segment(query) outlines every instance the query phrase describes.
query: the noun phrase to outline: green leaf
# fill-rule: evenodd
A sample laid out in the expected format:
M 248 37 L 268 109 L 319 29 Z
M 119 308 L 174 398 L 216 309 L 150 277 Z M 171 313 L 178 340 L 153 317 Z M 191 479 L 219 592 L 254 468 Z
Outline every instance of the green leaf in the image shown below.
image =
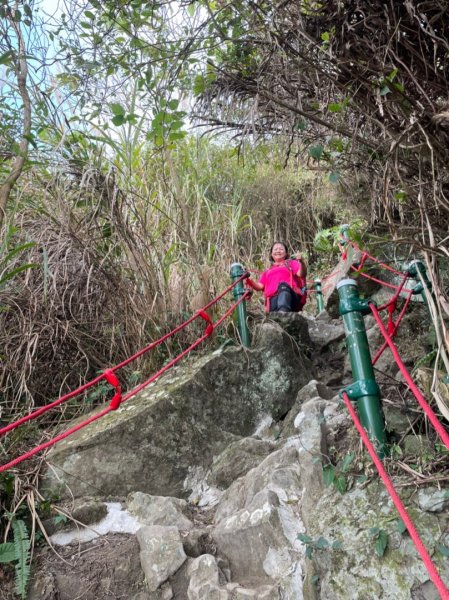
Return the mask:
M 328 540 L 323 537 L 319 537 L 314 544 L 314 547 L 318 549 L 324 549 L 329 547 L 329 543 Z
M 324 484 L 328 486 L 332 484 L 334 482 L 335 478 L 335 469 L 333 465 L 329 464 L 323 467 L 323 478 Z
M 0 544 L 0 563 L 8 563 L 13 562 L 16 558 L 15 548 L 13 542 L 8 542 Z
M 446 546 L 442 544 L 437 545 L 437 549 L 443 556 L 448 557 L 449 557 L 449 548 Z
M 179 100 L 177 99 L 173 99 L 169 101 L 168 104 L 169 109 L 174 110 L 175 110 L 178 108 L 179 104 Z
M 27 263 L 29 264 L 24 264 L 18 267 L 17 267 L 11 271 L 9 271 L 0 275 L 0 285 L 3 285 L 7 281 L 11 279 L 19 273 L 29 269 L 31 268 L 35 268 L 38 266 L 35 264 Z
M 338 491 L 343 494 L 347 491 L 347 480 L 345 476 L 343 475 L 339 475 L 334 482 L 334 485 L 337 490 Z
M 407 195 L 405 191 L 401 190 L 394 194 L 394 197 L 397 201 L 402 202 L 406 199 Z
M 407 528 L 405 524 L 402 519 L 398 519 L 396 523 L 396 527 L 397 531 L 401 534 L 405 533 L 407 530 Z
M 388 74 L 386 78 L 389 82 L 393 82 L 398 72 L 398 69 L 396 68 L 394 68 L 389 75 Z
M 66 523 L 67 521 L 67 516 L 62 514 L 59 514 L 54 517 L 53 518 L 53 522 L 56 526 L 57 525 L 60 523 Z
M 328 105 L 328 109 L 330 112 L 337 113 L 341 111 L 343 107 L 342 108 L 342 104 L 338 103 L 331 103 Z
M 89 19 L 93 19 L 91 20 L 95 19 L 95 14 L 88 10 L 87 9 L 84 13 L 84 15 Z
M 381 557 L 383 556 L 385 552 L 388 545 L 389 537 L 386 531 L 382 529 L 379 532 L 379 533 L 375 542 L 375 551 L 378 556 Z
M 313 554 L 313 547 L 309 545 L 306 548 L 305 554 L 306 558 L 311 559 Z
M 30 18 L 32 17 L 32 11 L 29 5 L 28 4 L 24 4 L 23 7 L 25 15 Z
M 124 115 L 120 114 L 113 117 L 112 122 L 114 125 L 119 126 L 124 124 L 125 120 L 125 119 Z
M 20 10 L 16 9 L 14 13 L 14 21 L 19 22 L 21 21 L 22 15 Z
M 0 56 L 0 65 L 6 65 L 12 62 L 13 52 L 10 50 Z
M 180 131 L 169 132 L 169 139 L 170 141 L 174 141 L 179 140 L 185 138 L 185 136 L 188 134 L 185 132 Z
M 193 95 L 198 96 L 202 94 L 206 88 L 206 79 L 205 77 L 201 75 L 197 75 L 194 80 L 193 85 Z
M 329 182 L 334 184 L 339 182 L 340 178 L 340 176 L 339 172 L 334 171 L 329 174 Z
M 324 147 L 321 145 L 316 145 L 318 146 L 313 146 L 308 149 L 308 152 L 310 156 L 316 160 L 320 160 L 324 151 Z
M 307 544 L 308 544 L 312 542 L 312 538 L 306 534 L 300 533 L 297 535 L 297 539 L 301 541 L 302 543 Z
M 336 550 L 340 550 L 342 547 L 342 542 L 338 540 L 337 540 L 332 543 L 332 549 Z
M 124 107 L 121 104 L 117 103 L 111 103 L 109 106 L 113 114 L 117 116 L 120 115 L 125 115 L 126 111 Z
M 354 459 L 355 455 L 352 453 L 347 453 L 342 463 L 341 470 L 343 473 L 347 472 Z
M 380 91 L 380 95 L 383 96 L 388 95 L 386 94 L 391 93 L 391 90 L 388 85 L 384 85 L 381 89 Z

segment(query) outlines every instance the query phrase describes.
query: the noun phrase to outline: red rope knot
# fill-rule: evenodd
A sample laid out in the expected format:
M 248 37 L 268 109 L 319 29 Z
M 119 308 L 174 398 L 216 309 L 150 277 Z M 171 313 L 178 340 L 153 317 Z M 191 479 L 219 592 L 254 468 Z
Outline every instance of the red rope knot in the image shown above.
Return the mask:
M 208 337 L 213 333 L 214 329 L 214 325 L 211 319 L 207 313 L 204 310 L 200 309 L 197 314 L 208 323 L 208 324 L 205 330 L 204 335 Z
M 112 410 L 117 410 L 121 404 L 122 398 L 122 393 L 120 383 L 118 378 L 112 369 L 107 369 L 103 372 L 103 376 L 110 385 L 115 388 L 116 392 L 111 400 L 109 407 Z
M 389 335 L 393 335 L 395 332 L 396 326 L 393 320 L 393 315 L 396 310 L 397 306 L 397 297 L 396 297 L 387 305 L 388 315 L 387 330 Z

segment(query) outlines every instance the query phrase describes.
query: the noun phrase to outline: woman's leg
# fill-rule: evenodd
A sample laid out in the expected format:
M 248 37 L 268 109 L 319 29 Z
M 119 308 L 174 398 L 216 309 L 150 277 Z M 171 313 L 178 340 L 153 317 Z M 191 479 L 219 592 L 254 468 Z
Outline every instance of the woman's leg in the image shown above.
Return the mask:
M 294 311 L 294 303 L 296 295 L 289 285 L 285 283 L 281 283 L 278 288 L 277 299 L 277 312 L 290 312 Z

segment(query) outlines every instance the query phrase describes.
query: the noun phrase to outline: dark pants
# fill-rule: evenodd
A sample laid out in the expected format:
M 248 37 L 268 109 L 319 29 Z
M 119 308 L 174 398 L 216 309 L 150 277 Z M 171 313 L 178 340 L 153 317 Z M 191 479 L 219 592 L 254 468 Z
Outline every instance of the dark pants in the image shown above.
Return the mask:
M 298 312 L 301 308 L 301 300 L 298 294 L 286 283 L 280 283 L 276 295 L 270 298 L 269 312 Z

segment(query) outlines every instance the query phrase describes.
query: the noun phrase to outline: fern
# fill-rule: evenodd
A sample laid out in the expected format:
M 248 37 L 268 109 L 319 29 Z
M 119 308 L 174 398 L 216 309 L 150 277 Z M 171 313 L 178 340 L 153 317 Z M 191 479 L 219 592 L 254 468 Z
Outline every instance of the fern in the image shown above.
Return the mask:
M 24 521 L 20 520 L 14 520 L 12 524 L 14 539 L 15 558 L 17 561 L 15 569 L 16 571 L 16 591 L 24 600 L 26 597 L 26 593 L 30 575 L 30 541 L 28 531 Z

